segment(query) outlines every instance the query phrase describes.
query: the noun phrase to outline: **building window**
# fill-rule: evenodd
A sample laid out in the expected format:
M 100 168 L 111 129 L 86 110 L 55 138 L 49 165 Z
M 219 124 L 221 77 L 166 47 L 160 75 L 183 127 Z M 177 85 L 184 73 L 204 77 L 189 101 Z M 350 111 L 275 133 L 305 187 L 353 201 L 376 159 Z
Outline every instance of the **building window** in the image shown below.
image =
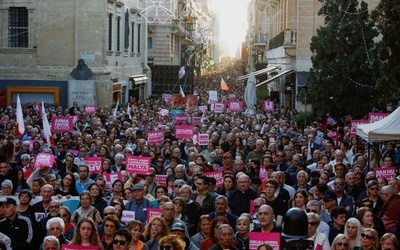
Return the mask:
M 110 50 L 111 52 L 112 48 L 112 14 L 109 14 L 108 27 L 108 50 Z
M 153 49 L 153 37 L 148 37 L 148 49 Z
M 121 16 L 117 17 L 117 51 L 120 51 L 120 44 L 121 40 L 120 42 L 121 28 L 120 30 L 121 26 L 121 17 L 119 17 Z
M 9 34 L 8 39 L 8 43 L 10 48 L 28 48 L 29 43 L 28 22 L 28 12 L 27 8 L 23 7 L 11 7 L 9 10 L 9 19 L 8 32 Z
M 133 53 L 135 52 L 134 48 L 135 32 L 135 22 L 132 22 L 132 25 L 131 30 L 132 28 L 131 34 L 132 32 L 131 41 L 131 52 Z
M 138 48 L 137 50 L 139 54 L 141 51 L 141 24 L 138 24 Z

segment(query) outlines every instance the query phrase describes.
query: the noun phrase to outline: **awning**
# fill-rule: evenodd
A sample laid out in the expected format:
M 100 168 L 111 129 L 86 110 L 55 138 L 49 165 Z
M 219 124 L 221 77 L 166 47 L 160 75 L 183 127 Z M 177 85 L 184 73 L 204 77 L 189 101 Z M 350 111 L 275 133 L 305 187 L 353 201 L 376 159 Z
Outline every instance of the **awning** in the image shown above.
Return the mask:
M 130 79 L 134 81 L 135 85 L 139 85 L 147 82 L 148 80 L 148 78 L 144 75 L 134 75 L 136 76 L 131 76 Z
M 255 71 L 254 73 L 256 77 L 260 75 L 265 74 L 277 68 L 276 66 L 268 66 L 267 68 L 259 70 L 260 71 Z M 245 80 L 249 78 L 249 74 L 245 75 L 244 75 L 237 78 L 236 81 L 237 82 Z
M 290 69 L 286 70 L 274 76 L 273 77 L 266 80 L 256 85 L 256 87 L 259 87 L 265 84 L 267 84 L 281 77 L 285 77 L 285 76 L 294 72 L 294 70 L 293 69 Z

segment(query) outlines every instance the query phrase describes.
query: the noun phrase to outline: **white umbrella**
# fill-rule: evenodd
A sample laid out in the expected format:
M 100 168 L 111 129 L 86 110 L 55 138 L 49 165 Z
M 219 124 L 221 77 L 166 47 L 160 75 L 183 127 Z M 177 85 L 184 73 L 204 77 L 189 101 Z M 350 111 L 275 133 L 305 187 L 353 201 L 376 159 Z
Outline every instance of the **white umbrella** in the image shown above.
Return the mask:
M 245 91 L 244 98 L 247 108 L 245 112 L 246 115 L 251 116 L 249 115 L 253 115 L 256 113 L 256 109 L 255 106 L 257 102 L 256 91 L 256 80 L 254 72 L 250 72 Z

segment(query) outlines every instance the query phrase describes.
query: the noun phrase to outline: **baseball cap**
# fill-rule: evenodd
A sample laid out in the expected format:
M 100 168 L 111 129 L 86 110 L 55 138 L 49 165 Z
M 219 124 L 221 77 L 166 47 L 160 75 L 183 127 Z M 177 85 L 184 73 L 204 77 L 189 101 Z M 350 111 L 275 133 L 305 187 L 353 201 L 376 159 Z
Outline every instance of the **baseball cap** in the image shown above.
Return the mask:
M 137 190 L 144 190 L 144 186 L 141 184 L 136 184 L 132 187 L 132 191 Z
M 232 154 L 230 152 L 226 152 L 223 154 L 223 158 L 227 157 L 232 158 Z
M 184 227 L 183 223 L 178 222 L 174 223 L 171 227 L 171 231 L 176 231 L 174 230 L 179 231 L 185 231 L 185 227 Z
M 8 198 L 1 198 L 0 201 L 0 205 L 7 204 L 11 204 L 15 206 L 17 206 L 16 200 L 12 198 L 6 197 Z
M 337 199 L 337 197 L 336 193 L 332 190 L 327 190 L 323 195 L 322 199 L 324 200 L 322 201 L 330 201 L 336 199 Z

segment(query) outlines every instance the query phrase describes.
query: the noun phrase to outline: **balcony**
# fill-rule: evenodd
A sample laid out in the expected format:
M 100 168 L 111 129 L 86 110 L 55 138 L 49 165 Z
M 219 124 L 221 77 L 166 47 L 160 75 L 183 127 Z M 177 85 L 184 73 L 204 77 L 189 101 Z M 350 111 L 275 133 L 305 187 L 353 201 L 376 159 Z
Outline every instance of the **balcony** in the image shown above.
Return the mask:
M 282 31 L 282 32 L 273 38 L 269 41 L 269 45 L 268 49 L 271 50 L 282 46 L 287 50 L 294 49 L 296 48 L 297 36 L 297 32 L 296 30 L 289 29 Z
M 254 42 L 255 46 L 265 46 L 266 42 L 267 44 L 268 39 L 268 35 L 265 33 L 259 33 L 254 35 Z

